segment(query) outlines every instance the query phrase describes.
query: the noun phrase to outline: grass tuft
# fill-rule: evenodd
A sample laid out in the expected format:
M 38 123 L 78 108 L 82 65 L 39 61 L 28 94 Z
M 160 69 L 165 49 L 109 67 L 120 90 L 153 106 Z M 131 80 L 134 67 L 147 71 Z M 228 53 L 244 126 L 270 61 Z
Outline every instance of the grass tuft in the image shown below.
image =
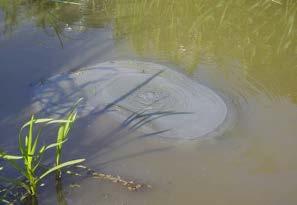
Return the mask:
M 69 133 L 77 117 L 77 113 L 75 110 L 77 104 L 82 100 L 80 99 L 69 113 L 65 119 L 40 118 L 36 118 L 33 114 L 30 120 L 21 127 L 18 138 L 18 145 L 19 155 L 12 155 L 0 150 L 0 157 L 6 161 L 19 173 L 20 177 L 14 179 L 7 177 L 0 176 L 0 180 L 8 184 L 14 188 L 21 188 L 26 191 L 22 200 L 29 198 L 33 201 L 37 199 L 38 186 L 41 185 L 44 178 L 55 172 L 57 177 L 61 178 L 61 170 L 62 168 L 83 162 L 86 159 L 77 159 L 64 162 L 61 161 L 63 144 L 67 141 Z M 42 128 L 55 123 L 58 127 L 56 142 L 48 145 L 40 145 L 39 139 L 42 132 Z M 56 150 L 55 159 L 55 163 L 53 166 L 49 167 L 44 170 L 44 166 L 42 166 L 42 160 L 46 151 L 55 148 Z M 7 192 L 2 192 L 5 193 L 1 195 L 0 199 L 4 204 L 6 201 L 5 197 Z

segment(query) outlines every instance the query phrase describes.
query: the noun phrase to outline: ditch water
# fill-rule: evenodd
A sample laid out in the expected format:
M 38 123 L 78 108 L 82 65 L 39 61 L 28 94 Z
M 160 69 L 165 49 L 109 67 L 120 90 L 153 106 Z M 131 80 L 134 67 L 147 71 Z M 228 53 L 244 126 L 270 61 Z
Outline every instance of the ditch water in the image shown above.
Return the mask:
M 200 0 L 136 0 L 104 0 L 54 1 L 0 0 L 0 147 L 11 152 L 16 151 L 18 127 L 30 117 L 35 87 L 42 87 L 54 76 L 77 72 L 86 67 L 114 61 L 148 62 L 169 67 L 189 80 L 209 88 L 224 100 L 232 115 L 228 126 L 213 136 L 199 138 L 192 140 L 184 140 L 162 137 L 139 130 L 132 132 L 128 129 L 118 129 L 122 122 L 109 113 L 83 116 L 77 122 L 64 149 L 65 159 L 86 158 L 86 164 L 93 169 L 138 182 L 152 185 L 151 189 L 132 192 L 117 184 L 107 181 L 84 177 L 65 177 L 63 184 L 59 189 L 60 200 L 58 202 L 54 183 L 40 188 L 39 204 L 116 204 L 143 205 L 160 204 L 249 205 L 277 204 L 295 205 L 297 201 L 297 57 L 297 2 L 293 0 L 267 0 L 263 1 L 227 0 L 204 1 Z M 107 87 L 104 93 L 121 95 L 120 91 Z M 1 173 L 8 173 L 10 169 L 5 167 Z M 48 141 L 51 136 L 45 136 Z

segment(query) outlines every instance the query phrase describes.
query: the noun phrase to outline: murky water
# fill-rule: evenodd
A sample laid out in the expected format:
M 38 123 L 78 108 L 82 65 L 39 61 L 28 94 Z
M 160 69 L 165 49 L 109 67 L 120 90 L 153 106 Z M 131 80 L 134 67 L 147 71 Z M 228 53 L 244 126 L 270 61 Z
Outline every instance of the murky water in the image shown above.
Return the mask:
M 194 80 L 213 89 L 232 106 L 236 115 L 235 122 L 220 137 L 189 141 L 179 141 L 149 136 L 145 137 L 144 133 L 113 133 L 119 123 L 109 116 L 94 116 L 83 118 L 78 121 L 68 144 L 65 158 L 86 157 L 88 165 L 94 169 L 152 185 L 152 190 L 140 192 L 129 192 L 122 187 L 105 181 L 97 181 L 93 179 L 84 179 L 78 182 L 80 188 L 69 188 L 68 178 L 64 184 L 65 197 L 69 204 L 205 204 L 210 205 L 221 204 L 296 204 L 297 176 L 297 50 L 297 3 L 293 0 L 255 1 L 215 0 L 210 2 L 189 0 L 145 0 L 77 1 L 69 3 L 42 1 L 0 0 L 0 111 L 1 147 L 11 150 L 15 148 L 17 132 L 16 126 L 20 125 L 29 115 L 32 96 L 32 88 L 52 76 L 105 61 L 134 59 L 166 65 L 187 75 Z M 41 190 L 40 204 L 57 204 L 54 186 Z

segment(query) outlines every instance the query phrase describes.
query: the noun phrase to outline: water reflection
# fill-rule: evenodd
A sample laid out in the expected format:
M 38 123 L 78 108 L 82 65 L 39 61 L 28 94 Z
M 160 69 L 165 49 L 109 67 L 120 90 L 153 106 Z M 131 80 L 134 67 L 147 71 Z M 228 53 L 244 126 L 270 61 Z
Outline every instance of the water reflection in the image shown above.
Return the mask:
M 44 31 L 50 35 L 55 34 L 62 43 L 62 36 L 68 31 L 78 31 L 80 32 L 85 31 L 89 28 L 99 28 L 105 26 L 106 22 L 108 22 L 107 11 L 108 4 L 106 0 L 94 1 L 68 2 L 64 1 L 34 0 L 2 0 L 0 3 L 0 8 L 4 15 L 4 27 L 2 32 L 7 36 L 11 35 L 16 27 L 31 19 L 36 26 L 44 29 Z
M 57 179 L 56 182 L 55 186 L 56 190 L 57 204 L 60 205 L 68 205 L 65 195 L 63 188 L 63 184 L 61 179 Z
M 101 61 L 110 60 L 105 53 L 110 52 L 112 57 L 138 58 L 175 64 L 207 85 L 226 92 L 239 108 L 234 128 L 213 142 L 208 141 L 201 144 L 179 145 L 175 148 L 160 150 L 168 145 L 157 138 L 131 136 L 127 138 L 110 138 L 105 142 L 101 137 L 113 126 L 112 119 L 92 121 L 91 126 L 80 126 L 68 152 L 69 156 L 87 153 L 89 161 L 95 167 L 105 167 L 103 171 L 130 176 L 156 184 L 154 191 L 145 195 L 130 195 L 100 183 L 96 184 L 83 180 L 82 187 L 73 197 L 73 204 L 122 204 L 124 199 L 129 204 L 176 204 L 216 204 L 219 200 L 223 204 L 296 204 L 296 176 L 297 164 L 296 160 L 297 82 L 297 51 L 296 26 L 297 0 L 215 0 L 211 1 L 193 0 L 75 0 L 73 4 L 41 0 L 0 0 L 1 38 L 10 39 L 23 24 L 30 23 L 26 36 L 33 32 L 42 33 L 42 39 L 51 45 L 52 49 L 41 47 L 30 48 L 35 52 L 26 52 L 36 37 L 22 38 L 18 35 L 0 46 L 0 76 L 2 85 L 0 115 L 3 119 L 12 113 L 18 114 L 29 102 L 25 87 L 33 80 L 37 82 L 40 77 L 47 78 L 61 72 L 91 64 L 97 59 Z M 0 124 L 4 136 L 15 136 L 14 131 L 8 131 L 7 123 Z M 67 47 L 64 40 L 77 33 L 82 34 L 80 41 L 68 41 Z M 44 33 L 55 38 L 64 48 L 57 46 Z M 114 194 L 108 200 L 103 197 L 103 193 Z M 15 130 L 15 123 L 10 123 L 11 130 Z M 1 144 L 8 144 L 8 139 L 4 139 Z
M 290 97 L 293 101 L 297 102 L 297 83 L 296 79 L 297 73 L 296 55 L 297 51 L 297 31 L 296 26 L 297 2 L 292 0 L 275 1 L 267 0 L 263 1 L 227 0 L 204 1 L 200 0 L 180 0 L 176 1 L 166 0 L 140 0 L 136 1 L 124 0 L 91 0 L 67 1 L 54 1 L 42 0 L 38 1 L 18 0 L 1 0 L 0 8 L 4 14 L 5 24 L 3 32 L 8 36 L 25 19 L 32 19 L 37 26 L 42 28 L 51 35 L 55 34 L 63 45 L 63 36 L 69 31 L 75 31 L 82 32 L 92 28 L 112 26 L 114 40 L 124 39 L 131 44 L 137 54 L 143 57 L 155 58 L 173 62 L 183 68 L 189 73 L 195 72 L 197 65 L 215 62 L 219 67 L 224 69 L 230 66 L 235 61 L 240 63 L 242 73 L 249 78 L 261 83 L 267 90 L 275 95 Z M 226 69 L 227 74 L 231 69 Z
M 296 79 L 297 73 L 296 61 L 297 47 L 296 28 L 297 2 L 288 0 L 277 3 L 273 1 L 235 1 L 231 0 L 225 1 L 219 0 L 206 2 L 193 0 L 173 1 L 168 0 L 160 1 L 150 1 L 140 0 L 135 3 L 129 3 L 120 0 L 115 7 L 116 20 L 114 24 L 116 36 L 124 35 L 133 45 L 136 52 L 143 56 L 160 56 L 179 65 L 191 73 L 196 70 L 198 64 L 206 64 L 214 62 L 227 73 L 234 62 L 239 62 L 241 71 L 248 78 L 253 78 L 264 85 L 271 92 L 277 95 L 288 96 L 297 101 L 296 91 L 297 83 Z M 129 15 L 129 20 L 121 17 Z

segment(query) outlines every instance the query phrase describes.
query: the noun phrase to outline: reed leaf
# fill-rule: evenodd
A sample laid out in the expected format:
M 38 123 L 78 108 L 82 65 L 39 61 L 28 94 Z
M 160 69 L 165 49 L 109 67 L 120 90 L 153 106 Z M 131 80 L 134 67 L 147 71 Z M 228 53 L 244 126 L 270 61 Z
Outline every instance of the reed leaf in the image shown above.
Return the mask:
M 65 167 L 68 166 L 80 163 L 86 160 L 84 159 L 76 159 L 78 160 L 73 160 L 65 162 L 51 168 L 40 176 L 37 180 L 37 182 L 38 182 L 45 177 L 51 173 L 57 170 L 61 170 L 60 169 Z

